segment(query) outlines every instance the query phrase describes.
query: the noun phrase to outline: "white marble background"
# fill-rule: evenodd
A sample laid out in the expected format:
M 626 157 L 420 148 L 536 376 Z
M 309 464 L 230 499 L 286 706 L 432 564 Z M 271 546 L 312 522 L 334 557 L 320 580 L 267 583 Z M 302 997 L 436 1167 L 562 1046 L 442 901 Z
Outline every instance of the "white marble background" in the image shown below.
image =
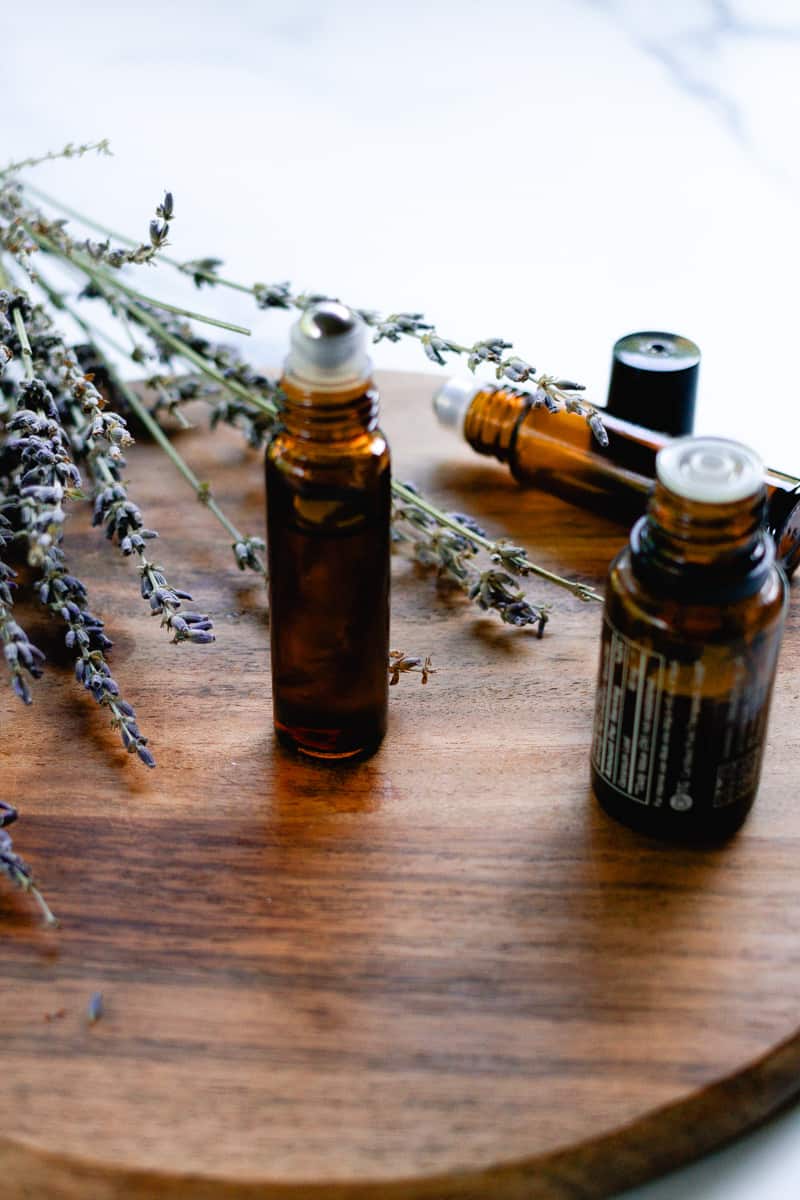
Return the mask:
M 156 198 L 168 186 L 177 198 L 172 251 L 183 259 L 213 252 L 242 280 L 290 280 L 370 308 L 423 308 L 445 334 L 463 341 L 502 333 L 542 369 L 577 377 L 603 400 L 612 342 L 633 329 L 663 328 L 692 336 L 704 349 L 698 429 L 738 437 L 756 446 L 773 466 L 800 474 L 800 407 L 797 380 L 800 14 L 797 0 L 493 0 L 406 0 L 391 6 L 378 0 L 179 0 L 157 4 L 152 0 L 43 0 L 4 9 L 1 161 L 79 140 L 109 136 L 117 156 L 41 167 L 39 183 L 124 230 L 144 231 Z M 784 1200 L 800 1194 L 800 1112 L 795 1111 L 720 1155 L 634 1194 L 640 1200 Z M 254 358 L 277 362 L 285 340 L 285 318 L 255 312 L 244 297 L 219 291 L 201 293 L 205 308 L 254 326 Z M 378 348 L 378 365 L 425 366 L 418 346 Z M 161 295 L 192 297 L 179 279 L 159 273 Z
M 800 474 L 800 411 L 796 387 L 798 242 L 800 5 L 793 1 L 495 0 L 494 4 L 406 0 L 401 4 L 311 0 L 196 0 L 174 3 L 41 0 L 24 18 L 6 13 L 3 81 L 4 151 L 8 157 L 97 136 L 111 137 L 116 158 L 40 167 L 39 182 L 129 230 L 143 230 L 160 190 L 171 187 L 178 203 L 172 248 L 181 258 L 215 252 L 236 278 L 289 279 L 371 308 L 423 308 L 445 333 L 465 341 L 501 332 L 541 368 L 579 378 L 602 401 L 614 338 L 635 328 L 665 328 L 694 337 L 704 351 L 699 429 L 749 440 L 777 467 Z M 204 303 L 253 324 L 261 357 L 280 357 L 286 324 L 229 293 L 205 294 Z M 380 365 L 423 365 L 418 347 L 381 348 Z

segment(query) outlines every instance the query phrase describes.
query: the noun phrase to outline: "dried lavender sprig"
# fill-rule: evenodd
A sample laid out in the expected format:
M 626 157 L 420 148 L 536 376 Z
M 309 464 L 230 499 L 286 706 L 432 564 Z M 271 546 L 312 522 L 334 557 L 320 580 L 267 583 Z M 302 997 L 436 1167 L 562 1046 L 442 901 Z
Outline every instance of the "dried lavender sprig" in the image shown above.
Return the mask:
M 39 907 L 46 925 L 55 926 L 59 923 L 35 883 L 31 869 L 14 850 L 11 837 L 6 827 L 14 822 L 18 815 L 17 810 L 4 801 L 0 801 L 0 868 L 15 885 L 33 896 Z
M 415 673 L 420 675 L 420 681 L 424 686 L 428 683 L 430 676 L 437 671 L 432 665 L 432 660 L 430 654 L 424 657 L 408 655 L 404 650 L 390 650 L 388 666 L 390 686 L 398 685 L 401 675 L 408 673 Z
M 40 378 L 23 380 L 19 387 L 26 405 L 17 411 L 7 426 L 12 434 L 21 431 L 22 437 L 6 439 L 4 450 L 20 451 L 21 466 L 30 468 L 19 480 L 15 500 L 29 546 L 29 561 L 42 567 L 42 576 L 36 589 L 39 601 L 68 626 L 65 640 L 68 650 L 77 651 L 75 663 L 76 678 L 89 690 L 99 704 L 109 709 L 113 726 L 119 730 L 124 745 L 148 766 L 155 766 L 155 761 L 137 724 L 133 708 L 122 698 L 105 658 L 105 651 L 112 645 L 104 632 L 103 622 L 86 608 L 87 594 L 84 585 L 68 571 L 60 543 L 62 513 L 59 502 L 65 493 L 64 483 L 79 486 L 81 478 L 69 455 L 69 442 L 61 424 L 59 412 L 52 394 Z M 18 305 L 30 320 L 34 312 L 26 296 Z M 50 349 L 55 350 L 62 344 L 56 334 L 51 340 Z M 8 294 L 0 291 L 0 309 L 4 308 Z
M 479 550 L 477 539 L 484 537 L 483 532 L 473 520 L 463 514 L 447 514 L 448 526 L 442 526 L 425 511 L 415 506 L 395 503 L 393 517 L 393 534 L 396 541 L 411 541 L 417 560 L 424 565 L 435 567 L 440 575 L 455 583 L 484 611 L 494 610 L 504 622 L 518 627 L 535 625 L 538 637 L 542 636 L 549 617 L 549 607 L 533 604 L 524 595 L 511 575 L 494 567 L 481 571 L 472 562 Z M 415 496 L 416 489 L 406 483 L 405 488 Z
M 148 243 L 138 243 L 128 238 L 123 239 L 131 249 L 112 248 L 109 241 L 98 243 L 88 238 L 77 242 L 67 233 L 65 220 L 48 220 L 40 211 L 25 204 L 21 185 L 7 176 L 0 176 L 0 212 L 9 222 L 3 237 L 4 243 L 28 273 L 34 273 L 29 254 L 36 244 L 29 241 L 33 226 L 59 246 L 59 252 L 69 259 L 75 254 L 85 254 L 95 263 L 117 268 L 127 265 L 150 263 L 168 243 L 169 223 L 174 215 L 173 197 L 168 191 L 156 209 L 156 217 L 150 221 Z
M 4 658 L 10 673 L 12 690 L 25 705 L 31 705 L 32 698 L 26 674 L 35 679 L 41 678 L 44 654 L 30 642 L 26 633 L 13 617 L 12 612 L 16 572 L 0 558 L 0 642 L 2 642 Z M 8 536 L 12 533 L 11 525 L 0 512 L 0 556 L 7 543 Z M 4 497 L 0 492 L 0 507 Z
M 49 542 L 40 534 L 34 543 L 36 550 L 34 561 L 42 566 L 42 576 L 37 586 L 39 601 L 68 626 L 64 644 L 72 651 L 77 651 L 75 662 L 76 677 L 92 694 L 98 703 L 110 709 L 113 726 L 119 729 L 124 745 L 132 752 L 136 752 L 146 765 L 154 766 L 155 762 L 137 725 L 133 708 L 122 699 L 105 658 L 105 652 L 113 643 L 105 636 L 103 622 L 86 608 L 87 593 L 84 585 L 68 572 L 58 531 Z M 24 498 L 22 488 L 19 495 L 34 512 L 34 518 L 26 517 L 25 533 L 31 546 L 31 524 L 38 530 L 50 516 L 49 499 L 40 499 L 38 492 Z M 14 421 L 32 418 L 42 419 L 41 413 L 22 408 L 16 415 Z M 17 654 L 22 650 L 20 639 L 15 638 Z M 45 516 L 36 515 L 38 507 L 43 505 Z M 40 660 L 33 655 L 36 666 L 40 666 Z
M 357 308 L 364 321 L 375 330 L 373 341 L 389 340 L 394 343 L 406 337 L 419 341 L 427 358 L 438 365 L 446 365 L 446 355 L 466 356 L 468 368 L 473 371 L 483 363 L 494 366 L 496 377 L 516 384 L 530 381 L 546 399 L 546 406 L 553 411 L 564 410 L 584 419 L 601 446 L 608 444 L 600 413 L 583 398 L 584 385 L 556 375 L 544 373 L 537 375 L 532 363 L 517 355 L 504 353 L 514 348 L 512 343 L 500 337 L 492 337 L 465 344 L 439 334 L 435 327 L 418 312 L 400 312 L 384 316 L 372 310 Z M 183 262 L 162 253 L 161 261 L 190 276 L 198 288 L 203 284 L 224 286 L 253 296 L 261 309 L 303 309 L 316 301 L 333 298 L 320 293 L 307 292 L 295 293 L 288 281 L 270 285 L 259 283 L 248 285 L 221 276 L 218 271 L 222 261 L 211 257 Z M 25 187 L 49 204 L 89 227 L 132 245 L 132 240 L 83 214 L 26 182 Z
M 36 566 L 59 535 L 65 517 L 62 500 L 80 485 L 80 474 L 72 461 L 68 439 L 62 427 L 53 396 L 43 381 L 34 375 L 33 357 L 26 324 L 32 317 L 33 309 L 27 296 L 21 292 L 11 293 L 4 289 L 0 293 L 0 314 L 13 313 L 17 337 L 10 339 L 12 351 L 20 352 L 25 364 L 25 378 L 16 388 L 16 398 L 23 404 L 20 409 L 16 402 L 9 406 L 13 414 L 6 422 L 7 435 L 3 444 L 7 476 L 14 479 L 14 496 L 5 503 L 13 506 L 28 543 L 28 562 Z
M 80 485 L 80 476 L 69 454 L 67 438 L 50 405 L 52 396 L 39 379 L 33 379 L 20 385 L 23 405 L 7 423 L 8 436 L 3 445 L 4 457 L 11 458 L 15 489 L 6 501 L 7 511 L 13 508 L 28 545 L 28 563 L 38 565 L 49 548 L 59 536 L 65 516 L 62 500 Z
M 45 558 L 41 578 L 36 586 L 37 598 L 52 614 L 66 625 L 65 645 L 75 656 L 75 677 L 102 707 L 107 708 L 111 715 L 111 726 L 118 730 L 124 747 L 131 753 L 135 753 L 147 767 L 155 767 L 155 760 L 137 724 L 135 709 L 121 697 L 119 687 L 113 677 L 105 654 L 113 644 L 104 632 L 104 623 L 87 608 L 87 588 L 68 571 L 63 551 L 59 546 L 53 546 Z
M 151 307 L 191 320 L 245 336 L 251 336 L 252 329 L 153 297 L 129 286 L 116 274 L 112 274 L 99 266 L 96 255 L 89 255 L 89 260 L 79 248 L 73 248 L 67 256 L 70 261 L 79 266 L 95 281 L 101 281 L 127 296 Z M 44 222 L 40 217 L 35 216 L 23 222 L 24 227 L 40 248 L 52 253 L 64 254 L 57 242 L 51 235 L 51 223 Z
M 76 452 L 86 461 L 92 479 L 94 504 L 93 525 L 104 525 L 107 537 L 116 543 L 125 557 L 135 553 L 139 559 L 141 590 L 152 614 L 161 616 L 163 625 L 173 634 L 173 641 L 206 644 L 214 641 L 213 623 L 207 614 L 180 611 L 184 600 L 192 601 L 191 595 L 170 585 L 160 567 L 145 556 L 146 542 L 157 537 L 156 531 L 146 528 L 139 508 L 131 500 L 119 473 L 126 464 L 119 447 L 133 443 L 123 419 L 106 407 L 106 399 L 93 384 L 74 351 L 67 348 L 60 338 L 51 334 L 52 322 L 43 316 L 43 339 L 48 338 L 49 367 L 66 398 L 62 408 L 62 416 Z M 40 276 L 39 283 L 48 296 L 52 290 L 48 282 Z
M 521 548 L 502 540 L 492 541 L 476 533 L 474 537 L 476 545 L 489 552 L 494 562 L 519 575 L 534 574 L 570 591 L 580 599 L 602 601 L 602 597 L 589 586 L 576 581 L 567 580 L 533 563 Z M 278 408 L 274 402 L 255 395 L 237 381 L 227 380 L 206 363 L 203 357 L 162 326 L 159 320 L 152 315 L 131 305 L 131 313 L 178 353 L 225 387 L 246 400 L 251 407 L 259 409 L 272 419 L 278 416 Z M 522 611 L 514 607 L 521 600 L 517 593 L 511 594 L 508 582 L 502 585 L 499 573 L 494 572 L 475 593 L 474 600 L 483 606 L 483 600 L 490 591 L 496 600 L 491 606 L 501 613 L 506 612 L 509 618 L 520 615 Z M 459 526 L 447 514 L 394 479 L 392 485 L 393 492 L 406 504 L 412 505 L 432 518 L 440 525 L 459 531 Z M 536 623 L 546 610 L 536 608 Z
M 534 574 L 570 591 L 580 599 L 602 601 L 602 597 L 590 587 L 579 582 L 567 580 L 533 563 L 521 548 L 502 540 L 491 541 L 480 534 L 474 534 L 474 543 L 491 554 L 493 561 L 518 575 Z M 178 353 L 218 382 L 246 400 L 248 404 L 274 419 L 278 413 L 277 404 L 252 393 L 237 381 L 228 381 L 206 363 L 203 357 L 162 326 L 159 319 L 131 304 L 131 313 Z M 509 582 L 503 583 L 499 572 L 493 572 L 477 590 L 472 598 L 483 607 L 486 596 L 491 593 L 495 600 L 491 606 L 512 623 L 527 623 L 523 618 L 527 610 L 515 607 L 522 602 L 521 594 L 509 591 Z M 407 505 L 411 505 L 434 520 L 441 526 L 461 533 L 464 529 L 444 512 L 398 481 L 392 480 L 392 491 Z M 532 619 L 543 628 L 546 621 L 546 608 L 531 607 Z
M 158 536 L 155 531 L 145 528 L 140 510 L 129 498 L 128 492 L 115 467 L 90 445 L 87 462 L 94 485 L 93 526 L 103 525 L 109 540 L 115 541 L 124 556 L 136 554 L 139 560 L 140 587 L 142 596 L 148 603 L 152 615 L 161 617 L 161 625 L 170 632 L 174 643 L 210 644 L 215 640 L 213 622 L 207 614 L 183 610 L 183 601 L 192 602 L 191 594 L 170 585 L 161 567 L 146 557 L 146 542 Z
M 103 622 L 86 608 L 87 593 L 84 585 L 68 572 L 58 533 L 50 543 L 40 536 L 35 543 L 36 549 L 35 562 L 42 566 L 42 576 L 37 586 L 39 601 L 68 626 L 65 642 L 68 649 L 78 652 L 75 662 L 76 678 L 90 691 L 98 703 L 110 709 L 113 726 L 119 729 L 124 745 L 132 752 L 136 752 L 146 765 L 154 766 L 155 762 L 137 725 L 133 708 L 120 698 L 119 688 L 113 678 L 104 653 L 112 644 L 104 632 Z M 35 526 L 39 529 L 49 515 L 47 498 L 41 502 L 37 493 L 24 499 L 35 512 L 40 503 L 44 505 L 45 517 L 35 516 Z M 15 416 L 14 420 L 42 415 L 23 408 Z M 31 518 L 27 518 L 25 532 L 31 545 Z M 17 652 L 22 648 L 17 638 Z
M 183 477 L 193 489 L 197 497 L 219 521 L 233 539 L 232 548 L 237 565 L 242 570 L 251 569 L 263 575 L 266 569 L 262 556 L 265 550 L 263 539 L 242 533 L 230 520 L 213 497 L 209 485 L 201 481 L 182 457 L 164 431 L 138 396 L 121 378 L 97 344 L 97 338 L 103 334 L 69 308 L 69 312 L 78 322 L 91 341 L 104 366 L 113 385 Z
M 264 575 L 266 570 L 262 555 L 265 549 L 263 539 L 241 533 L 229 519 L 212 495 L 210 487 L 199 479 L 176 449 L 164 431 L 137 395 L 120 377 L 97 343 L 105 334 L 97 329 L 78 312 L 40 274 L 38 282 L 48 296 L 82 329 L 114 391 L 123 398 L 128 406 L 142 422 L 173 464 L 194 490 L 199 500 L 205 504 L 233 539 L 232 548 L 236 562 L 241 570 L 250 569 Z M 153 591 L 146 598 L 151 600 L 167 586 L 166 582 L 156 583 L 149 576 Z M 198 628 L 194 632 L 196 641 L 214 639 L 201 639 L 200 634 L 211 633 L 211 628 Z M 200 620 L 205 623 L 209 618 L 202 616 Z M 155 564 L 147 564 L 159 572 Z
M 37 166 L 45 162 L 66 158 L 72 158 L 81 157 L 93 151 L 106 156 L 112 156 L 109 140 L 104 138 L 99 141 L 81 144 L 77 146 L 72 143 L 68 143 L 60 151 L 49 151 L 42 155 L 27 158 L 23 160 L 13 161 L 0 170 L 0 177 L 15 173 L 20 170 Z
M 207 361 L 205 357 L 167 327 L 162 319 L 149 312 L 145 306 L 122 295 L 119 301 L 133 318 L 148 329 L 154 337 L 217 383 L 272 420 L 278 416 L 278 408 L 274 401 L 257 395 L 235 377 L 227 378 Z M 520 575 L 535 574 L 558 586 L 564 587 L 582 600 L 602 600 L 598 593 L 586 585 L 565 579 L 531 562 L 520 548 L 502 541 L 492 542 L 484 538 L 482 548 L 489 552 L 494 561 L 506 569 Z M 494 598 L 493 606 L 500 614 L 507 613 L 507 619 L 523 623 L 523 610 L 514 606 L 522 602 L 521 596 L 510 590 L 511 584 L 503 582 L 499 573 L 495 571 L 477 590 L 473 598 L 482 606 L 488 594 Z M 394 480 L 391 486 L 396 496 L 431 517 L 444 527 L 454 528 L 449 516 Z M 547 609 L 536 607 L 536 622 Z
M 523 549 L 503 539 L 491 540 L 469 519 L 460 514 L 447 514 L 419 495 L 414 488 L 405 483 L 393 480 L 393 491 L 400 500 L 426 515 L 438 525 L 468 539 L 477 548 L 485 550 L 496 563 L 520 576 L 535 575 L 570 591 L 578 598 L 584 601 L 603 601 L 603 597 L 589 586 L 578 581 L 567 580 L 535 564 L 528 558 Z

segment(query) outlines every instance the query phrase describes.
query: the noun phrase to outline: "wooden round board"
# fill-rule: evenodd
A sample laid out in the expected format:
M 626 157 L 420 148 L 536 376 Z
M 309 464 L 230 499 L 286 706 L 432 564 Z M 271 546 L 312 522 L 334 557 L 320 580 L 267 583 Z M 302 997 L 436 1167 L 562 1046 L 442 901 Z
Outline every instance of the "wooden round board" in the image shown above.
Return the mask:
M 0 1176 L 4 1200 L 191 1198 L 195 1200 L 365 1200 L 573 1198 L 604 1196 L 701 1153 L 765 1116 L 800 1088 L 800 869 L 797 604 L 790 613 L 760 797 L 748 825 L 727 848 L 698 852 L 651 843 L 610 822 L 596 807 L 588 788 L 588 754 L 601 610 L 531 580 L 528 592 L 554 605 L 544 640 L 483 615 L 404 557 L 395 560 L 392 642 L 409 653 L 432 653 L 437 673 L 426 688 L 409 675 L 391 693 L 389 738 L 372 761 L 335 767 L 295 758 L 275 745 L 271 730 L 267 619 L 262 587 L 233 567 L 225 535 L 156 450 L 142 444 L 130 454 L 129 476 L 148 523 L 162 531 L 157 553 L 170 578 L 216 619 L 219 640 L 211 647 L 173 646 L 144 609 L 134 564 L 110 549 L 82 512 L 68 521 L 70 557 L 113 633 L 115 672 L 150 738 L 160 766 L 152 772 L 126 756 L 96 705 L 71 682 L 55 626 L 24 608 L 31 635 L 57 664 L 36 687 L 31 711 L 0 690 L 0 788 L 23 814 L 14 831 L 17 848 L 35 868 L 62 927 L 43 931 L 30 899 L 0 883 L 2 1070 L 0 1074 Z M 599 585 L 626 532 L 621 527 L 515 484 L 505 470 L 437 428 L 430 406 L 434 378 L 400 374 L 384 376 L 385 420 L 399 477 L 523 544 L 542 565 Z M 180 436 L 182 451 L 242 529 L 263 531 L 262 461 L 230 432 L 210 442 L 197 432 Z M 89 1024 L 86 1005 L 94 992 L 104 995 L 103 1017 Z

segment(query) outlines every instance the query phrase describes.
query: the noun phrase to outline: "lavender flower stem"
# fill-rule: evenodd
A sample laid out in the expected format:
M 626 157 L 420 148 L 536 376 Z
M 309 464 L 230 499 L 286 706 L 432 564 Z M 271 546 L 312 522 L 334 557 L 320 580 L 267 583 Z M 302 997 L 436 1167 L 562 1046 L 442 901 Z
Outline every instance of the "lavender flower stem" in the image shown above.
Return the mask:
M 229 380 L 214 368 L 209 366 L 203 357 L 181 340 L 167 330 L 145 310 L 132 304 L 130 311 L 158 337 L 183 357 L 196 365 L 202 372 L 268 415 L 277 416 L 278 409 L 273 403 L 258 396 L 233 380 Z M 571 581 L 535 564 L 523 554 L 517 554 L 515 564 L 505 560 L 508 567 L 516 566 L 520 574 L 533 574 L 569 591 L 583 601 L 603 602 L 603 597 L 589 586 L 576 581 Z M 464 527 L 453 520 L 445 513 L 407 488 L 397 480 L 392 480 L 392 490 L 404 503 L 412 505 L 425 512 L 440 524 L 463 535 Z M 479 546 L 495 556 L 503 557 L 501 545 L 481 536 L 470 533 L 470 537 Z
M 134 318 L 151 330 L 157 339 L 169 346 L 184 359 L 198 368 L 204 375 L 232 393 L 247 401 L 270 416 L 277 416 L 277 407 L 271 402 L 257 396 L 234 379 L 229 379 L 214 367 L 199 353 L 167 329 L 145 309 L 137 305 L 129 305 L 128 310 Z
M 119 299 L 132 317 L 149 329 L 156 339 L 171 347 L 181 357 L 194 365 L 205 375 L 267 415 L 277 416 L 278 410 L 274 403 L 257 395 L 234 379 L 229 379 L 208 363 L 202 355 L 170 331 L 139 303 L 123 296 Z M 532 574 L 568 591 L 583 601 L 603 602 L 603 597 L 591 587 L 578 581 L 569 580 L 535 564 L 520 549 L 511 555 L 502 543 L 494 542 L 478 534 L 469 533 L 470 539 L 509 569 L 523 575 Z M 406 487 L 397 480 L 392 480 L 392 490 L 399 499 L 425 513 L 442 526 L 463 535 L 464 527 L 435 506 Z M 177 454 L 159 425 L 136 397 L 136 403 L 147 418 L 144 422 L 149 430 L 158 429 L 158 435 L 152 434 L 174 461 Z M 183 467 L 175 464 L 196 490 L 201 486 L 184 462 Z M 76 262 L 77 266 L 103 286 L 93 269 Z M 57 247 L 44 238 L 47 248 L 60 253 Z
M 195 321 L 247 336 L 253 332 L 248 328 L 235 324 L 169 303 L 142 293 L 130 287 L 117 277 L 96 264 L 88 262 L 84 256 L 75 252 L 67 254 L 45 235 L 26 226 L 27 233 L 47 252 L 58 255 L 78 267 L 97 283 L 102 282 L 129 297 L 143 303 Z
M 31 347 L 20 308 L 15 308 L 13 315 L 17 335 L 19 339 L 24 372 L 26 379 L 31 380 L 34 378 L 33 356 Z
M 428 359 L 444 366 L 444 354 L 451 353 L 468 357 L 470 369 L 474 370 L 479 361 L 495 364 L 497 377 L 516 383 L 532 381 L 541 395 L 546 398 L 552 411 L 560 409 L 585 419 L 601 445 L 608 444 L 600 413 L 582 398 L 583 387 L 544 373 L 536 376 L 533 368 L 515 355 L 503 359 L 504 351 L 511 349 L 511 344 L 497 338 L 470 346 L 442 336 L 416 313 L 413 320 L 403 320 L 408 314 L 383 319 L 377 314 L 364 315 L 368 323 L 379 328 L 375 340 L 385 336 L 394 341 L 406 336 L 420 342 Z M 269 290 L 258 284 L 246 285 L 219 275 L 215 270 L 204 267 L 201 262 L 183 263 L 162 252 L 162 261 L 185 274 L 253 296 L 257 301 Z M 88 227 L 133 247 L 137 244 L 134 240 L 88 217 L 30 184 L 25 184 L 27 189 L 57 209 Z M 304 308 L 309 299 L 302 295 L 293 295 L 287 285 L 281 285 L 277 308 Z M 391 326 L 387 333 L 383 327 Z
M 192 320 L 246 336 L 251 336 L 252 330 L 248 328 L 216 318 L 148 296 L 128 286 L 115 276 L 104 270 L 92 267 L 92 271 L 109 286 L 121 291 L 127 296 L 140 302 Z M 71 260 L 76 262 L 83 267 L 83 260 L 71 255 Z M 88 263 L 86 267 L 88 274 Z
M 137 245 L 134 239 L 84 214 L 35 185 L 25 181 L 25 189 L 65 215 L 76 220 L 89 229 L 132 247 Z M 227 287 L 245 294 L 253 294 L 254 287 L 218 276 L 212 272 L 198 269 L 196 273 Z M 184 263 L 161 252 L 159 258 L 164 262 L 185 274 Z
M 247 543 L 247 539 L 228 518 L 209 491 L 208 487 L 196 475 L 174 446 L 161 427 L 135 392 L 119 376 L 113 366 L 97 345 L 97 335 L 103 335 L 68 306 L 64 309 L 71 315 L 90 338 L 113 382 L 132 410 L 173 464 L 201 500 L 234 540 L 235 544 Z M 262 559 L 254 553 L 258 571 L 265 575 L 266 569 Z
M 502 557 L 503 543 L 494 542 L 471 529 L 465 529 L 465 525 L 450 516 L 397 480 L 392 481 L 392 491 L 405 503 L 415 507 L 434 519 L 439 525 L 452 530 L 494 556 Z M 576 581 L 572 581 L 551 572 L 530 561 L 527 556 L 516 556 L 522 574 L 533 574 L 569 591 L 581 600 L 603 602 L 603 597 L 589 586 Z

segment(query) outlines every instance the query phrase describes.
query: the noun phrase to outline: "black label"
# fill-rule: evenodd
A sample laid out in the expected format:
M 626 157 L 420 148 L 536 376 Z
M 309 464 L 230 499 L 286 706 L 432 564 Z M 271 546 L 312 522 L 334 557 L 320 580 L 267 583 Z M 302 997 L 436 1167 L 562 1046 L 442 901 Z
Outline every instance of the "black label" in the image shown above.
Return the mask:
M 697 807 L 722 809 L 746 797 L 757 785 L 771 689 L 780 632 L 769 635 L 757 648 L 744 646 L 719 648 L 692 660 L 670 658 L 622 635 L 605 620 L 592 752 L 593 765 L 601 778 L 621 796 L 647 807 L 669 806 L 674 812 L 687 812 Z M 718 682 L 721 677 L 726 680 L 725 691 L 720 695 Z

